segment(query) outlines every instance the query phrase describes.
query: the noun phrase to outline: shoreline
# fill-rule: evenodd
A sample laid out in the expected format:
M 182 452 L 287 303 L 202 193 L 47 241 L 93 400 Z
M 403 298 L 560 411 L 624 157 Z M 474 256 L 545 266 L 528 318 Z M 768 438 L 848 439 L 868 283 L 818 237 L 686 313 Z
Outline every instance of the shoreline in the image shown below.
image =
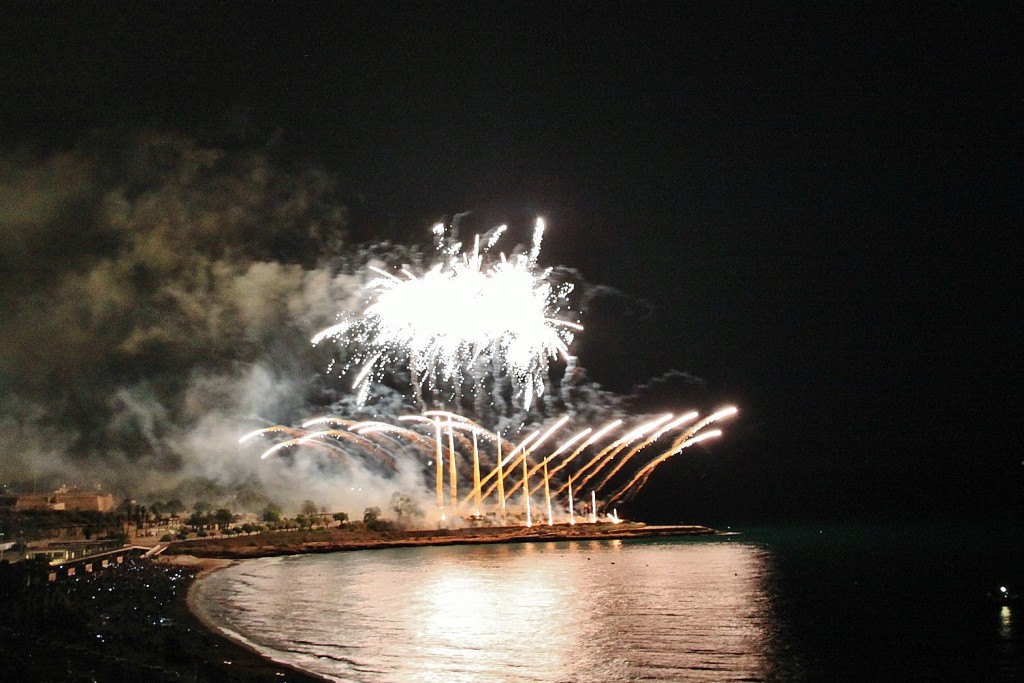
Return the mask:
M 213 573 L 238 564 L 239 560 L 218 558 L 198 557 L 190 555 L 173 555 L 164 559 L 157 559 L 158 563 L 198 569 L 184 594 L 180 599 L 187 615 L 194 623 L 220 642 L 216 645 L 221 655 L 229 659 L 221 659 L 221 665 L 230 667 L 233 674 L 241 674 L 243 680 L 256 682 L 266 680 L 299 683 L 330 683 L 334 680 L 274 659 L 251 644 L 237 637 L 217 624 L 198 606 L 193 589 L 199 581 Z
M 325 683 L 334 680 L 274 659 L 249 643 L 219 626 L 198 606 L 194 590 L 199 581 L 217 571 L 238 564 L 241 560 L 285 555 L 414 547 L 516 543 L 617 540 L 623 539 L 715 535 L 721 532 L 702 526 L 648 526 L 631 522 L 612 525 L 556 525 L 552 527 L 495 527 L 479 529 L 425 530 L 410 532 L 368 532 L 334 531 L 329 541 L 314 532 L 280 532 L 269 534 L 271 543 L 252 543 L 258 537 L 213 539 L 180 542 L 172 545 L 154 562 L 196 570 L 195 576 L 179 599 L 179 607 L 185 611 L 184 617 L 190 619 L 217 641 L 214 647 L 218 652 L 219 667 L 247 681 L 293 681 L 297 683 Z
M 676 525 L 650 526 L 640 523 L 623 522 L 616 524 L 587 524 L 526 527 L 490 527 L 426 530 L 392 531 L 370 531 L 362 529 L 334 528 L 305 531 L 270 532 L 251 536 L 200 539 L 176 542 L 168 546 L 161 557 L 188 555 L 197 558 L 235 560 L 296 554 L 319 553 L 392 548 L 513 543 L 589 541 L 708 535 L 720 535 L 719 530 L 697 525 Z

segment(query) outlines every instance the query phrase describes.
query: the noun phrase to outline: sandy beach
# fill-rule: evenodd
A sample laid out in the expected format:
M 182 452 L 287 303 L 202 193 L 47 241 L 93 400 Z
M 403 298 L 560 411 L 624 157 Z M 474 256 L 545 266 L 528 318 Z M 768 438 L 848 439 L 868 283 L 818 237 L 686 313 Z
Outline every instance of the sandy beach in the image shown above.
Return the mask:
M 189 616 L 215 639 L 214 647 L 219 657 L 210 663 L 235 679 L 228 680 L 250 681 L 256 683 L 267 681 L 292 681 L 296 683 L 321 683 L 327 679 L 272 661 L 256 650 L 224 634 L 218 625 L 206 618 L 202 609 L 197 606 L 191 588 L 195 581 L 210 573 L 232 565 L 237 561 L 226 559 L 176 554 L 158 559 L 158 563 L 192 568 L 197 570 L 184 599 Z

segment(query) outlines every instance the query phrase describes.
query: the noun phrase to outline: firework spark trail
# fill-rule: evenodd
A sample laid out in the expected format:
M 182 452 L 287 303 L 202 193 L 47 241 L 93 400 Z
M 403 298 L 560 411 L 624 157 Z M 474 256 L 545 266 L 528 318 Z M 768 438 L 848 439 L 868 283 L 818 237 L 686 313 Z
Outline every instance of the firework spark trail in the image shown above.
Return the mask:
M 258 436 L 266 436 L 278 433 L 283 433 L 288 434 L 294 437 L 300 437 L 306 434 L 305 430 L 278 425 L 267 427 L 255 430 L 248 433 L 239 438 L 238 443 L 240 444 Z
M 405 422 L 414 422 L 433 425 L 439 422 L 443 422 L 447 429 L 478 430 L 485 432 L 478 424 L 467 419 L 455 419 L 462 417 L 447 411 L 427 411 L 427 413 L 420 415 L 407 415 L 398 417 L 397 420 Z
M 509 471 L 513 470 L 520 461 L 526 462 L 528 454 L 533 451 L 562 427 L 570 419 L 567 414 L 560 418 L 540 436 L 530 444 L 528 449 L 524 449 L 519 457 L 509 464 L 515 452 L 509 454 L 502 465 L 508 464 Z M 494 490 L 493 484 L 482 497 L 485 498 Z M 524 465 L 524 477 L 528 476 L 527 470 Z M 464 506 L 468 501 L 468 496 L 467 500 L 463 501 Z M 510 496 L 510 493 L 505 494 Z
M 480 515 L 481 496 L 480 481 L 480 466 L 478 442 L 475 430 L 473 433 L 473 490 L 475 498 L 475 507 L 474 514 Z
M 301 428 L 308 428 L 320 424 L 339 424 L 348 428 L 349 428 L 359 423 L 355 421 L 334 416 L 321 416 L 307 420 L 301 423 Z
M 487 462 L 493 459 L 496 468 L 499 447 L 496 435 L 488 432 L 481 432 L 474 428 L 466 426 L 461 426 L 456 423 L 454 427 L 454 438 L 457 445 L 457 452 L 465 456 L 458 461 L 460 472 L 468 479 L 473 476 L 475 482 L 474 468 L 492 467 Z M 488 455 L 486 450 L 482 449 L 479 440 L 479 436 L 484 436 L 495 442 L 495 452 Z M 512 443 L 504 442 L 509 449 L 514 448 Z M 464 432 L 468 432 L 470 439 Z
M 353 380 L 357 403 L 365 403 L 373 386 L 400 365 L 409 371 L 414 398 L 422 408 L 426 388 L 461 406 L 464 386 L 470 386 L 480 415 L 486 413 L 485 397 L 505 408 L 510 384 L 514 401 L 526 408 L 547 389 L 549 361 L 559 356 L 567 358 L 570 345 L 582 326 L 570 320 L 566 302 L 573 286 L 550 280 L 553 269 L 538 267 L 546 223 L 537 218 L 529 250 L 511 254 L 492 252 L 507 227 L 501 225 L 473 238 L 467 250 L 457 238 L 459 215 L 448 229 L 440 223 L 433 228 L 437 258 L 430 266 L 390 270 L 367 263 L 363 271 L 367 298 L 361 312 L 349 312 L 311 338 L 314 346 L 333 338 L 346 348 L 336 359 Z M 477 508 L 497 487 L 500 506 L 522 486 L 529 507 L 530 478 L 542 469 L 550 523 L 551 480 L 587 449 L 622 424 L 621 418 L 592 433 L 589 428 L 568 439 L 551 454 L 541 458 L 540 446 L 569 420 L 567 415 L 542 434 L 535 430 L 515 446 L 468 418 L 449 411 L 435 410 L 397 419 L 420 421 L 420 432 L 377 422 L 362 423 L 332 416 L 314 418 L 302 423 L 302 429 L 277 425 L 257 430 L 240 437 L 239 444 L 258 437 L 280 435 L 293 437 L 266 450 L 262 457 L 303 445 L 364 458 L 372 456 L 394 471 L 396 455 L 431 455 L 436 466 L 436 496 L 441 518 L 445 519 L 444 449 L 447 442 L 449 476 L 448 505 L 459 512 L 458 484 L 472 478 L 472 490 L 461 505 L 473 501 Z M 608 486 L 639 452 L 697 415 L 693 413 L 673 421 L 670 414 L 634 429 L 602 449 L 552 494 L 560 495 L 567 487 L 578 492 L 602 473 L 596 491 Z M 709 423 L 737 412 L 729 407 L 702 420 L 673 441 L 671 446 L 635 473 L 627 485 L 615 493 L 614 500 L 643 488 L 654 469 L 672 454 L 721 432 L 700 431 Z M 495 441 L 495 468 L 481 478 L 482 455 L 479 434 Z M 505 479 L 522 463 L 522 478 L 505 491 Z M 555 468 L 552 462 L 586 436 L 585 440 Z M 481 489 L 496 477 L 484 493 Z M 431 428 L 433 440 L 424 433 Z
M 539 430 L 535 430 L 526 436 L 508 455 L 503 458 L 499 459 L 497 466 L 487 475 L 481 481 L 481 485 L 485 484 L 505 468 L 507 462 L 517 455 L 535 439 L 540 435 Z M 503 476 L 482 494 L 482 498 L 486 499 L 503 480 Z
M 267 449 L 261 454 L 260 458 L 265 459 L 275 453 L 290 447 L 299 443 L 301 439 L 291 439 L 277 444 Z
M 499 434 L 497 441 L 497 461 L 495 471 L 497 474 L 497 483 L 500 512 L 503 518 L 506 513 L 506 499 L 504 487 L 504 476 L 502 464 L 502 441 Z
M 573 474 L 577 479 L 585 472 L 589 471 L 596 463 L 601 462 L 600 467 L 577 484 L 577 490 L 582 490 L 589 479 L 607 463 L 632 442 L 641 437 L 648 431 L 671 419 L 672 415 L 668 414 L 641 425 L 616 440 L 597 454 L 582 467 Z M 555 492 L 556 496 L 561 494 L 568 485 L 564 484 Z
M 526 457 L 528 452 L 524 450 L 522 458 L 523 472 L 523 480 L 524 484 L 523 489 L 523 495 L 526 519 L 526 526 L 528 527 L 532 526 L 531 503 L 527 472 L 527 466 L 528 462 Z
M 401 436 L 423 449 L 428 455 L 432 454 L 435 447 L 435 441 L 430 438 L 412 430 L 382 422 L 374 421 L 364 421 L 352 425 L 349 429 L 357 433 L 365 435 L 376 433 L 389 433 Z
M 318 443 L 333 447 L 351 457 L 353 455 L 338 444 L 331 441 L 316 441 L 329 437 L 355 444 L 364 455 L 372 455 L 390 471 L 394 472 L 397 468 L 393 456 L 381 447 L 365 438 L 345 431 L 337 430 L 326 430 L 307 433 L 289 428 L 275 431 L 298 432 L 301 436 L 281 442 L 267 449 L 261 454 L 260 458 L 264 459 L 282 450 L 300 446 L 314 446 Z
M 260 459 L 265 459 L 274 454 L 298 446 L 309 446 L 329 453 L 336 456 L 339 453 L 351 458 L 351 454 L 343 448 L 340 444 L 327 442 L 312 442 L 307 440 L 306 436 L 290 439 L 279 443 L 267 449 L 261 454 Z
M 668 449 L 669 455 L 677 449 L 695 434 L 700 431 L 705 427 L 715 422 L 733 416 L 739 411 L 735 406 L 729 406 L 713 413 L 707 417 L 699 421 L 683 432 Z
M 667 451 L 653 460 L 646 466 L 638 471 L 632 479 L 605 501 L 605 507 L 616 502 L 629 492 L 631 499 L 645 485 L 651 474 L 656 467 L 673 455 L 688 447 L 709 439 L 720 436 L 722 432 L 718 429 L 700 433 L 688 439 L 675 449 Z M 638 484 L 634 489 L 634 484 Z
M 639 444 L 632 448 L 623 456 L 618 461 L 616 465 L 598 484 L 593 487 L 594 491 L 599 491 L 641 450 L 653 443 L 666 433 L 680 426 L 697 418 L 699 412 L 695 411 L 691 412 L 673 420 L 655 432 Z
M 397 466 L 393 456 L 380 446 L 364 436 L 345 430 L 324 430 L 311 433 L 301 439 L 301 443 L 328 437 L 355 444 L 362 451 L 375 457 L 391 471 L 396 471 Z
M 605 458 L 598 463 L 593 469 L 578 485 L 581 490 L 585 488 L 586 484 L 598 474 L 602 470 L 622 451 L 632 442 L 644 436 L 648 431 L 656 429 L 668 421 L 672 419 L 673 415 L 669 413 L 649 422 L 639 426 L 631 432 L 620 439 L 621 445 Z M 582 469 L 576 472 L 577 478 L 581 475 L 583 471 Z
M 597 461 L 608 458 L 612 458 L 620 452 L 625 449 L 628 443 L 622 443 L 621 440 L 617 440 L 600 451 L 589 461 L 575 472 L 575 476 L 578 477 L 589 470 Z M 568 484 L 566 483 L 559 487 L 554 493 L 558 497 L 566 488 Z M 583 480 L 578 486 L 578 490 L 582 490 L 582 484 L 586 483 L 588 477 Z
M 593 429 L 588 427 L 574 435 L 565 441 L 553 452 L 529 470 L 528 477 L 532 477 L 542 466 L 547 472 L 547 465 L 552 459 L 565 451 L 582 438 L 590 433 Z M 508 495 L 513 494 L 523 484 L 522 479 L 507 491 Z M 548 478 L 550 475 L 546 473 L 545 477 Z
M 529 266 L 532 268 L 536 266 L 540 250 L 544 231 L 546 226 L 542 218 L 537 218 L 534 231 L 533 242 L 529 257 Z
M 243 442 L 258 436 L 285 434 L 294 437 L 269 448 L 262 453 L 261 459 L 297 447 L 312 447 L 329 453 L 338 458 L 340 454 L 352 459 L 353 453 L 341 447 L 338 441 L 344 441 L 356 447 L 355 454 L 374 456 L 391 470 L 395 470 L 394 458 L 388 450 L 372 440 L 373 436 L 396 435 L 387 439 L 397 447 L 401 447 L 400 436 L 423 449 L 424 453 L 433 455 L 437 465 L 437 485 L 439 508 L 443 519 L 445 515 L 445 502 L 440 481 L 443 471 L 443 452 L 446 441 L 450 464 L 450 497 L 454 506 L 458 500 L 456 488 L 458 477 L 453 474 L 459 467 L 457 456 L 461 450 L 478 451 L 477 433 L 482 433 L 495 441 L 500 458 L 501 440 L 499 436 L 485 431 L 474 421 L 445 411 L 431 411 L 435 413 L 434 419 L 419 416 L 404 416 L 399 419 L 423 423 L 435 428 L 435 437 L 431 439 L 410 429 L 378 421 L 357 422 L 331 416 L 309 419 L 302 424 L 309 426 L 328 425 L 349 425 L 348 430 L 330 429 L 312 431 L 278 425 L 248 433 L 239 440 Z M 566 416 L 544 434 L 534 433 L 533 437 L 541 436 L 544 440 L 566 421 Z M 460 432 L 472 432 L 473 442 L 469 441 Z M 479 488 L 475 485 L 470 495 L 475 498 L 479 493 Z M 532 438 L 527 437 L 520 446 L 528 446 Z M 474 473 L 474 485 L 478 476 L 478 468 Z M 512 456 L 520 451 L 514 448 Z M 474 467 L 479 468 L 479 458 Z
M 472 501 L 478 514 L 481 504 L 497 489 L 503 512 L 505 499 L 523 488 L 525 497 L 530 489 L 530 478 L 543 469 L 545 499 L 549 508 L 549 523 L 552 519 L 550 497 L 558 497 L 568 486 L 579 491 L 635 441 L 643 440 L 631 448 L 600 481 L 592 492 L 603 489 L 640 451 L 671 431 L 696 418 L 696 410 L 674 419 L 668 414 L 640 425 L 616 439 L 570 476 L 568 481 L 553 492 L 552 479 L 588 448 L 622 424 L 621 418 L 611 421 L 595 432 L 588 427 L 563 440 L 554 451 L 531 464 L 530 459 L 571 417 L 565 414 L 545 429 L 532 431 L 515 446 L 471 420 L 453 412 L 436 410 L 423 415 L 400 416 L 397 420 L 414 422 L 434 431 L 433 439 L 410 428 L 379 421 L 356 421 L 330 416 L 308 419 L 298 428 L 276 425 L 255 430 L 240 437 L 239 442 L 281 434 L 291 437 L 266 449 L 261 458 L 298 447 L 312 447 L 326 452 L 348 467 L 355 457 L 373 457 L 392 473 L 398 470 L 394 454 L 409 444 L 416 446 L 423 455 L 432 455 L 436 465 L 436 492 L 441 519 L 446 519 L 443 486 L 444 450 L 447 443 L 449 466 L 449 501 L 455 513 Z M 623 498 L 630 499 L 645 485 L 655 468 L 674 454 L 692 445 L 721 434 L 720 430 L 702 431 L 709 424 L 736 414 L 737 408 L 730 406 L 719 410 L 689 427 L 665 450 L 637 471 L 604 505 L 609 505 Z M 495 442 L 495 466 L 485 477 L 480 474 L 481 461 L 478 434 Z M 472 490 L 460 504 L 457 488 L 459 477 L 472 478 Z M 505 491 L 504 479 L 522 465 L 523 475 Z M 574 450 L 555 468 L 548 467 L 553 461 L 574 446 Z M 321 425 L 333 428 L 312 431 L 307 428 Z M 496 480 L 484 492 L 483 487 L 496 476 Z
M 437 448 L 437 458 L 441 457 L 442 446 L 440 440 L 443 432 L 438 428 L 444 417 L 444 429 L 447 433 L 447 442 L 449 461 L 449 499 L 458 509 L 458 494 L 459 462 L 456 457 L 458 451 L 455 446 L 457 441 L 461 450 L 472 453 L 472 462 L 466 469 L 479 468 L 479 453 L 477 443 L 477 433 L 492 436 L 475 422 L 460 415 L 448 411 L 432 410 L 420 415 L 401 416 L 398 420 L 432 423 L 435 427 L 435 437 L 438 441 Z M 472 444 L 460 433 L 455 430 L 462 430 L 471 432 L 473 436 Z M 438 464 L 438 478 L 442 477 L 443 464 Z M 471 495 L 478 494 L 478 488 L 475 484 Z M 479 477 L 474 475 L 474 485 Z
M 431 424 L 434 429 L 434 444 L 436 451 L 434 455 L 435 469 L 435 489 L 436 505 L 440 512 L 441 519 L 445 519 L 443 487 L 443 453 L 441 421 L 438 415 L 431 418 L 419 415 L 399 416 L 399 421 L 410 421 L 425 422 Z
M 374 442 L 379 446 L 387 450 L 386 444 L 401 447 L 401 441 L 385 434 L 385 430 L 378 429 L 372 430 L 359 429 L 371 423 L 365 422 L 360 422 L 335 416 L 322 416 L 304 421 L 300 426 L 307 428 L 320 424 L 337 425 L 343 426 L 349 431 Z
M 357 428 L 360 423 L 356 423 L 346 428 L 350 431 L 371 441 L 379 446 L 389 453 L 407 452 L 409 445 L 403 442 L 397 435 L 381 430 L 374 429 L 362 430 Z
M 543 468 L 544 474 L 543 478 L 545 495 L 545 501 L 547 510 L 548 522 L 549 526 L 553 524 L 553 518 L 552 499 L 550 490 L 548 469 L 547 466 L 547 458 L 543 462 Z
M 448 421 L 448 437 L 449 459 L 450 498 L 452 504 L 457 506 L 458 497 L 457 492 L 458 471 L 456 464 L 456 456 L 454 442 L 454 431 L 451 418 L 449 416 Z
M 621 488 L 607 501 L 606 505 L 616 501 L 629 491 L 631 487 L 639 481 L 639 485 L 631 493 L 632 498 L 643 486 L 655 468 L 674 454 L 689 446 L 707 439 L 720 435 L 722 431 L 718 430 L 697 434 L 705 427 L 716 421 L 730 417 L 736 414 L 739 410 L 734 406 L 729 406 L 715 412 L 698 422 L 682 433 L 668 449 L 639 470 L 629 482 Z
M 499 465 L 505 472 L 504 479 L 508 479 L 510 475 L 519 464 L 525 460 L 527 455 L 532 449 L 526 449 L 506 457 Z M 481 497 L 484 499 L 488 498 L 498 485 L 498 481 L 492 484 L 483 492 Z M 510 489 L 505 491 L 506 498 L 511 496 L 512 491 L 522 485 L 521 479 L 519 484 Z M 496 474 L 500 467 L 495 467 L 491 474 Z M 490 477 L 490 475 L 482 480 L 482 486 Z
M 306 441 L 299 443 L 302 440 L 296 439 L 292 445 L 300 446 L 322 452 L 341 465 L 343 471 L 347 473 L 351 471 L 351 466 L 355 459 L 353 455 L 340 444 L 321 441 Z
M 569 415 L 564 415 L 553 424 L 524 451 L 522 457 L 524 465 L 523 471 L 524 473 L 524 480 L 528 479 L 529 474 L 526 465 L 528 456 L 570 420 Z
M 484 436 L 490 439 L 497 439 L 498 437 L 475 422 L 461 415 L 447 411 L 439 410 L 430 410 L 423 413 L 423 417 L 443 417 L 447 419 L 446 428 L 449 432 L 449 436 L 459 443 L 461 448 L 474 454 L 475 459 L 479 459 L 479 451 L 477 443 L 478 436 Z M 459 431 L 470 432 L 473 438 L 472 449 L 470 444 Z
M 436 452 L 435 456 L 436 462 L 436 476 L 435 483 L 436 503 L 442 519 L 445 517 L 444 508 L 443 485 L 443 459 L 441 433 L 441 424 L 439 419 L 433 420 L 435 432 Z
M 423 413 L 424 417 L 432 418 L 435 417 L 443 417 L 448 419 L 459 425 L 472 427 L 482 432 L 488 431 L 476 422 L 460 414 L 445 410 L 428 410 Z M 416 418 L 418 416 L 406 416 L 398 418 L 399 420 Z
M 402 360 L 407 361 L 415 383 L 437 388 L 447 384 L 461 387 L 478 357 L 487 357 L 495 375 L 509 377 L 516 395 L 528 409 L 534 397 L 543 395 L 549 359 L 567 355 L 570 342 L 582 327 L 577 323 L 557 317 L 560 312 L 558 301 L 567 297 L 572 288 L 566 284 L 556 289 L 547 279 L 551 270 L 535 271 L 545 224 L 538 218 L 530 254 L 496 259 L 483 257 L 496 240 L 494 236 L 481 253 L 477 237 L 472 255 L 463 254 L 459 242 L 444 249 L 443 230 L 435 230 L 443 260 L 419 276 L 404 270 L 404 279 L 375 268 L 379 276 L 366 284 L 376 298 L 358 318 L 345 319 L 312 337 L 314 346 L 329 338 L 343 341 L 354 348 L 350 362 L 359 366 L 354 385 L 358 400 L 366 401 L 371 380 L 381 381 L 386 366 Z
M 369 396 L 371 374 L 376 365 L 385 354 L 383 350 L 372 356 L 364 365 L 362 369 L 357 373 L 352 386 L 357 392 L 357 402 L 361 404 L 365 402 Z
M 550 471 L 550 476 L 553 476 L 568 465 L 587 448 L 595 443 L 608 433 L 622 424 L 623 419 L 615 419 L 605 425 L 593 434 L 572 453 L 563 460 L 562 463 Z
M 572 478 L 570 474 L 568 482 L 569 502 L 570 524 L 575 526 L 575 516 L 573 495 L 572 482 Z
M 450 417 L 451 421 L 447 426 L 452 429 L 470 432 L 475 440 L 479 437 L 484 437 L 496 443 L 496 448 L 500 452 L 502 445 L 512 450 L 515 446 L 510 442 L 501 440 L 499 435 L 484 428 L 480 424 L 461 415 L 447 411 L 439 410 L 429 410 L 424 412 L 422 416 L 404 416 L 397 419 L 402 420 L 430 421 L 428 416 L 445 417 Z M 456 431 L 456 439 L 462 442 L 462 437 Z M 500 454 L 495 457 L 500 458 Z

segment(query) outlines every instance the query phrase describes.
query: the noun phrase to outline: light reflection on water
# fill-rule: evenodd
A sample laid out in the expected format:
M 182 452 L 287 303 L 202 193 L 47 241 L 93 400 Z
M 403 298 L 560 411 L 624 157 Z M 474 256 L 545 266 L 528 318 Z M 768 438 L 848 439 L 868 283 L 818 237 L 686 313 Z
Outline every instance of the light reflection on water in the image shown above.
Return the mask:
M 197 585 L 197 597 L 207 616 L 275 659 L 344 681 L 500 681 L 769 680 L 778 677 L 774 618 L 764 584 L 770 570 L 765 552 L 752 544 L 714 542 L 627 542 L 611 541 L 397 549 L 251 560 L 214 574 Z

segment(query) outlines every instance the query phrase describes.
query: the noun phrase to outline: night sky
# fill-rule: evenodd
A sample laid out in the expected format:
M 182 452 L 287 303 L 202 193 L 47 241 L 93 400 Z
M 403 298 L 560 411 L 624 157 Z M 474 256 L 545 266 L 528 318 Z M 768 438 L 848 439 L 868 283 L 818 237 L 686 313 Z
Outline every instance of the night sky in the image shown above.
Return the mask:
M 340 10 L 321 3 L 104 3 L 67 11 L 61 3 L 8 3 L 0 46 L 0 145 L 7 160 L 52 158 L 100 135 L 108 141 L 143 130 L 171 131 L 220 150 L 271 149 L 282 166 L 321 169 L 342 179 L 341 201 L 349 208 L 349 229 L 363 238 L 418 239 L 427 225 L 463 210 L 485 227 L 506 221 L 524 236 L 538 213 L 549 223 L 542 261 L 578 269 L 590 282 L 618 289 L 631 303 L 582 335 L 578 354 L 593 380 L 622 393 L 674 369 L 703 381 L 680 389 L 687 401 L 704 409 L 734 401 L 742 411 L 721 442 L 670 464 L 636 504 L 637 513 L 672 522 L 761 517 L 970 514 L 989 509 L 1019 515 L 1024 506 L 1020 354 L 1022 147 L 1021 6 L 1017 3 L 917 3 L 894 10 L 885 3 L 345 3 Z M 2 255 L 5 338 L 27 319 L 13 314 L 34 294 L 29 243 L 21 257 L 11 246 Z M 99 249 L 70 229 L 52 232 L 40 259 Z M 23 381 L 8 360 L 0 380 L 10 386 Z

